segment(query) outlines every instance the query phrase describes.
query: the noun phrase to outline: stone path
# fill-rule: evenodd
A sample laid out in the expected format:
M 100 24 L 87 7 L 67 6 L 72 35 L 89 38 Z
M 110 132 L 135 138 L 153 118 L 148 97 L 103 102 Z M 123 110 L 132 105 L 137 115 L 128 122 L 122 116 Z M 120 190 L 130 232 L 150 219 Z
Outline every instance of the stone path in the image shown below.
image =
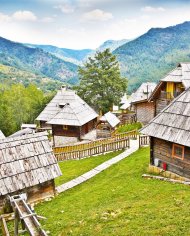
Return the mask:
M 130 140 L 130 148 L 126 150 L 122 153 L 115 157 L 101 164 L 93 169 L 78 177 L 64 184 L 57 187 L 56 188 L 57 192 L 60 193 L 61 193 L 78 185 L 90 179 L 101 172 L 106 169 L 125 158 L 139 149 L 139 143 L 138 139 L 136 140 Z

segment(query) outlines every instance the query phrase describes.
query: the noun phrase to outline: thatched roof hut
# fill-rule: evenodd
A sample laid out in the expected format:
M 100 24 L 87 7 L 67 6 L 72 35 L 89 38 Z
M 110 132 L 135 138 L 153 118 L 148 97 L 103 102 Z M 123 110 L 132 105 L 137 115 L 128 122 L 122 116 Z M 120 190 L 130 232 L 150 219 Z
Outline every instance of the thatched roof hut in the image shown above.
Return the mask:
M 33 202 L 38 201 L 47 197 L 53 196 L 55 191 L 54 179 L 61 175 L 61 171 L 58 165 L 47 137 L 47 133 L 41 133 L 27 135 L 14 138 L 7 138 L 0 141 L 0 191 L 0 209 L 3 205 L 3 201 L 7 195 L 13 195 L 21 193 L 27 193 L 29 202 Z
M 163 163 L 167 163 L 168 169 L 176 173 L 190 178 L 190 158 L 189 160 L 190 152 L 190 87 L 175 99 L 163 110 L 146 126 L 141 130 L 142 133 L 151 136 L 151 163 L 154 164 L 158 162 L 157 160 L 155 163 L 155 159 L 160 160 L 160 167 Z

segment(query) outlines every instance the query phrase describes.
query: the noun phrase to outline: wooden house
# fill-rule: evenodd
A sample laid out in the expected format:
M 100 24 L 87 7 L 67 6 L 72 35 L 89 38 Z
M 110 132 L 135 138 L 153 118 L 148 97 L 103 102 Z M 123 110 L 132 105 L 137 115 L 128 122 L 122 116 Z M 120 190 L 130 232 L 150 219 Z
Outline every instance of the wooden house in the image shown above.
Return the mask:
M 55 157 L 51 148 L 47 137 L 47 133 L 42 132 L 34 134 L 31 135 L 21 136 L 14 138 L 7 138 L 0 141 L 0 211 L 4 207 L 4 202 L 8 195 L 10 196 L 18 194 L 23 193 L 27 194 L 28 200 L 30 203 L 39 201 L 48 197 L 54 196 L 55 192 L 55 188 L 54 179 L 61 175 L 61 171 L 58 165 Z
M 97 138 L 104 138 L 111 137 L 111 134 L 115 129 L 120 122 L 120 121 L 117 117 L 116 115 L 111 112 L 107 112 L 105 115 L 100 118 L 96 129 L 97 131 Z
M 177 67 L 166 75 L 164 78 L 162 78 L 149 98 L 149 102 L 153 102 L 153 103 L 155 107 L 155 115 L 159 114 L 172 100 L 180 94 L 186 89 L 190 86 L 190 63 L 179 63 Z
M 0 131 L 0 140 L 3 139 L 5 139 L 5 136 L 1 130 Z
M 142 83 L 140 87 L 138 88 L 136 92 L 134 92 L 130 99 L 131 103 L 132 109 L 136 114 L 136 117 L 137 121 L 142 122 L 140 123 L 146 124 L 153 118 L 155 113 L 154 109 L 155 109 L 154 103 L 149 101 L 149 98 L 154 90 L 156 86 L 156 83 L 152 83 L 148 82 L 146 83 Z
M 72 137 L 76 137 L 80 140 L 82 136 L 90 131 L 95 128 L 97 121 L 98 114 L 84 101 L 72 90 L 67 90 L 66 88 L 62 88 L 55 96 L 45 108 L 37 118 L 36 120 L 40 121 L 41 128 L 47 125 L 52 127 L 52 134 L 54 138 L 54 145 L 55 143 L 55 137 L 59 136 Z
M 177 97 L 148 124 L 143 128 L 141 130 L 142 133 L 150 136 L 150 145 L 151 149 L 150 154 L 150 165 L 157 166 L 165 170 L 168 170 L 181 176 L 188 178 L 190 178 L 190 88 L 189 88 Z

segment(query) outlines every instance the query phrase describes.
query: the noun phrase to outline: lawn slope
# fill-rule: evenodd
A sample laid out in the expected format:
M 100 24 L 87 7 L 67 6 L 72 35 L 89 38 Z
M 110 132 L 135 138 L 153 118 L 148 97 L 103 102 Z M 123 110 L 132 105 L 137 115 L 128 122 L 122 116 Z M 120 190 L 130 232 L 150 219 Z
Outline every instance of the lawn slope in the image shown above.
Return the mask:
M 187 186 L 154 180 L 143 179 L 141 175 L 146 172 L 149 160 L 149 148 L 142 148 L 140 150 L 86 182 L 58 196 L 50 202 L 45 202 L 37 206 L 36 210 L 38 214 L 46 216 L 48 220 L 42 223 L 46 230 L 49 230 L 51 235 L 82 235 L 86 236 L 89 235 L 93 236 L 98 235 L 124 235 L 141 235 L 190 235 L 190 217 L 189 213 L 190 207 L 190 188 Z

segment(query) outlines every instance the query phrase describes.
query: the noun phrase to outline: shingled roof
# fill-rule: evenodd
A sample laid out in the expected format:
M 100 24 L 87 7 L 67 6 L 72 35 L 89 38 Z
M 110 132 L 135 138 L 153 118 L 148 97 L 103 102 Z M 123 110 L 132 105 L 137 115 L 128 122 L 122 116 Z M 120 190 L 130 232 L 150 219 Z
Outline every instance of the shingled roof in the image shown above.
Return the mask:
M 148 83 L 142 83 L 140 87 L 137 90 L 137 91 L 132 94 L 130 98 L 130 102 L 133 103 L 138 103 L 144 101 L 146 101 L 150 96 L 156 87 L 157 86 L 156 83 L 150 82 L 146 82 Z
M 69 104 L 67 104 L 62 108 L 60 110 L 49 122 L 46 123 L 51 124 L 66 125 L 75 126 L 81 126 L 85 124 L 91 120 L 95 119 L 98 115 L 94 112 L 92 108 L 88 106 L 89 105 L 84 102 L 82 104 L 80 101 L 76 101 Z
M 164 82 L 171 82 L 178 83 L 182 83 L 185 89 L 189 88 L 190 86 L 190 62 L 179 63 L 176 68 L 171 71 L 163 78 L 160 81 L 153 92 L 149 99 L 150 101 L 154 96 L 156 92 L 157 92 Z
M 8 138 L 0 141 L 0 196 L 12 193 L 26 188 L 31 187 L 55 178 L 61 175 L 61 171 L 58 165 L 47 137 L 47 133 L 35 133 L 37 134 L 28 135 L 15 138 Z
M 45 108 L 37 118 L 36 120 L 49 122 L 47 123 L 51 124 L 70 125 L 72 125 L 80 126 L 99 116 L 98 115 L 85 101 L 84 101 L 74 92 L 76 91 L 68 90 L 64 88 L 60 90 L 59 90 L 55 96 Z
M 0 131 L 0 139 L 4 139 L 5 137 L 5 136 L 1 130 Z
M 165 140 L 176 143 L 186 146 L 190 146 L 190 87 L 175 99 L 160 113 L 143 128 L 141 130 L 142 133 L 147 135 Z
M 108 111 L 105 115 L 100 118 L 100 121 L 108 122 L 110 125 L 110 126 L 114 128 L 116 126 L 120 123 L 120 121 L 113 113 L 109 112 Z

